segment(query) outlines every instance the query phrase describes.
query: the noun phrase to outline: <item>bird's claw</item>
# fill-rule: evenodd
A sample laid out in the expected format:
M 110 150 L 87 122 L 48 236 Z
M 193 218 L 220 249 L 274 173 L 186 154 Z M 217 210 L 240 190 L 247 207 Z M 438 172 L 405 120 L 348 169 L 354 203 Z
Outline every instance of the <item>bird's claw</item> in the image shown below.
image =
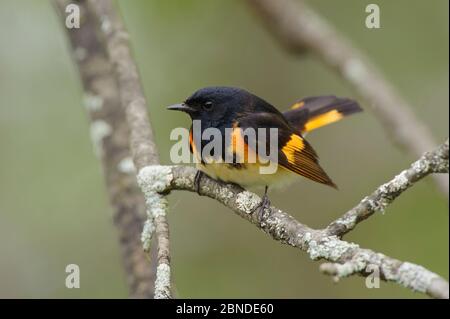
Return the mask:
M 270 212 L 270 208 L 271 204 L 267 194 L 268 187 L 266 186 L 264 195 L 263 196 L 260 203 L 255 207 L 254 212 L 257 213 L 257 217 L 259 222 L 263 222 L 266 216 L 265 215 L 266 210 Z
M 202 195 L 200 193 L 200 185 L 201 179 L 203 175 L 203 172 L 199 170 L 198 169 L 194 178 L 194 189 L 198 195 Z

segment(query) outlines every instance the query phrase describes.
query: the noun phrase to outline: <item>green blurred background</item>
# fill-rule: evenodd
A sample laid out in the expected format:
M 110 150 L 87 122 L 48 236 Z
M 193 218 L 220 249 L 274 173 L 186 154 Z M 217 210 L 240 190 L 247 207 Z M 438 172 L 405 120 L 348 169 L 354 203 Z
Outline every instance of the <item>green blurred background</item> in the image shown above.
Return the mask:
M 0 190 L 0 297 L 56 298 L 128 297 L 114 228 L 99 163 L 92 150 L 87 117 L 81 101 L 82 94 L 77 71 L 70 58 L 64 31 L 51 3 L 46 1 L 0 0 Z M 283 109 L 299 98 L 310 95 L 331 94 L 360 98 L 332 71 L 312 56 L 296 57 L 285 53 L 265 30 L 243 1 L 205 0 L 137 1 L 118 2 L 128 29 L 150 108 L 152 121 L 163 163 L 170 163 L 168 154 L 171 144 L 169 133 L 173 127 L 190 125 L 186 116 L 165 110 L 165 106 L 181 101 L 198 88 L 210 85 L 228 85 L 244 87 Z M 311 262 L 305 253 L 276 242 L 214 201 L 191 193 L 177 192 L 170 196 L 170 224 L 174 281 L 179 297 L 373 298 L 388 297 L 416 298 L 424 296 L 382 281 L 380 289 L 367 289 L 361 277 L 346 278 L 336 284 L 318 271 L 319 262 Z M 381 30 L 365 29 L 365 6 L 373 1 L 349 0 L 343 1 L 321 0 L 309 3 L 366 53 L 413 106 L 417 116 L 427 124 L 438 142 L 443 141 L 448 135 L 449 92 L 448 55 L 448 0 L 423 1 L 395 0 L 375 1 L 381 8 Z M 340 187 L 339 192 L 308 181 L 300 181 L 288 189 L 271 193 L 271 202 L 312 227 L 322 227 L 354 205 L 377 186 L 391 178 L 413 160 L 392 145 L 383 129 L 362 100 L 366 112 L 312 133 L 308 137 L 320 155 L 322 164 Z M 428 178 L 402 196 L 382 214 L 374 215 L 345 238 L 397 258 L 420 264 L 448 278 L 449 260 L 448 204 Z M 71 263 L 79 264 L 81 271 L 81 288 L 69 290 L 65 286 L 65 266 Z

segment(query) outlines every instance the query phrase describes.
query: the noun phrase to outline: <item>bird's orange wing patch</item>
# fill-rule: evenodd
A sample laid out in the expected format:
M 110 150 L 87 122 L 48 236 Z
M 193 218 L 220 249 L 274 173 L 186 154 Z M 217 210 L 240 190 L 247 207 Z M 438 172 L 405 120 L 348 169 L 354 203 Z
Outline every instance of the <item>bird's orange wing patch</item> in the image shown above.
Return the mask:
M 189 134 L 189 144 L 191 153 L 194 155 L 197 160 L 203 163 L 203 161 L 201 157 L 201 153 L 199 152 L 198 151 L 196 144 L 196 142 L 194 141 L 192 128 L 191 127 Z
M 305 143 L 304 145 L 303 140 L 299 135 L 293 134 L 292 134 L 289 141 L 282 147 L 282 151 L 286 157 L 290 164 L 295 164 L 295 154 L 296 152 L 300 152 L 304 149 Z
M 189 140 L 190 150 L 194 155 L 196 152 L 196 147 L 193 140 L 193 133 L 192 128 L 189 133 Z
M 242 133 L 242 129 L 235 124 L 234 123 L 233 128 L 231 135 L 231 142 L 229 147 L 227 151 L 231 154 L 233 154 L 234 158 L 240 163 L 255 163 L 257 160 L 256 152 L 254 150 L 250 149 L 248 145 L 245 141 L 244 137 Z
M 317 182 L 325 184 L 336 188 L 336 186 L 329 176 L 325 172 L 318 163 L 318 158 L 316 153 L 309 143 L 299 135 L 295 134 L 291 134 L 290 138 L 281 148 L 279 164 L 285 168 L 293 172 L 308 178 Z
M 304 132 L 308 132 L 318 128 L 338 121 L 344 117 L 344 115 L 337 110 L 335 109 L 322 114 L 317 116 L 310 119 L 306 122 L 302 131 Z
M 292 110 L 294 110 L 302 107 L 306 104 L 305 103 L 302 99 L 301 101 L 299 101 L 293 104 L 290 108 Z

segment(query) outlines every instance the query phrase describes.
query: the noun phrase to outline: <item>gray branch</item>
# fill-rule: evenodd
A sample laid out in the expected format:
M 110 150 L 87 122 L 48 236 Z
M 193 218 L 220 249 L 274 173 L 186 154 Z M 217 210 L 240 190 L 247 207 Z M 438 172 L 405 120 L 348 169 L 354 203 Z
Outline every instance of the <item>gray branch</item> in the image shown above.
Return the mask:
M 158 154 L 149 120 L 146 101 L 139 77 L 138 71 L 130 50 L 129 37 L 121 19 L 110 0 L 89 1 L 89 5 L 93 8 L 93 12 L 101 25 L 101 30 L 105 38 L 107 51 L 117 80 L 117 87 L 130 131 L 130 146 L 134 165 L 138 170 L 149 165 L 155 165 L 159 164 Z M 146 195 L 146 201 L 148 216 L 144 229 L 144 237 L 145 249 L 149 250 L 150 246 L 148 238 L 155 230 L 157 242 L 157 265 L 154 298 L 171 298 L 171 288 L 169 237 L 169 230 L 166 216 L 167 208 L 167 201 L 165 197 L 155 193 L 153 197 Z
M 117 82 L 111 65 L 102 42 L 97 33 L 98 26 L 94 16 L 87 8 L 87 1 L 78 1 L 82 18 L 80 29 L 71 29 L 65 28 L 71 46 L 73 59 L 78 68 L 83 88 L 85 105 L 90 119 L 91 137 L 95 152 L 101 161 L 108 195 L 113 211 L 113 219 L 119 234 L 119 241 L 131 298 L 153 298 L 155 274 L 141 245 L 140 235 L 145 218 L 145 205 L 144 198 L 136 182 L 135 172 L 129 149 L 129 131 L 125 118 L 125 113 L 121 106 Z M 65 8 L 71 1 L 57 0 L 55 6 L 61 18 L 63 25 L 66 17 Z
M 307 252 L 312 260 L 323 259 L 329 261 L 320 267 L 323 272 L 339 278 L 357 274 L 368 276 L 374 266 L 379 272 L 380 278 L 386 281 L 392 281 L 415 291 L 425 293 L 434 298 L 448 298 L 449 285 L 445 279 L 421 266 L 395 259 L 368 249 L 364 249 L 353 243 L 341 240 L 332 230 L 343 229 L 335 226 L 320 230 L 313 229 L 301 223 L 283 211 L 272 206 L 269 210 L 265 211 L 262 222 L 254 212 L 261 200 L 258 196 L 236 185 L 226 184 L 204 176 L 200 182 L 199 194 L 212 198 L 229 208 L 235 213 L 253 224 L 276 240 Z M 166 194 L 173 190 L 182 190 L 195 191 L 194 180 L 196 169 L 182 166 L 159 166 L 151 165 L 141 169 L 138 174 L 138 182 L 145 194 L 148 201 L 155 201 L 155 194 Z M 448 141 L 434 152 L 427 153 L 413 166 L 416 171 L 415 177 L 407 175 L 396 179 L 402 185 L 397 185 L 395 192 L 393 185 L 379 187 L 379 194 L 380 202 L 384 208 L 397 196 L 408 187 L 410 182 L 401 180 L 406 178 L 415 181 L 433 172 L 448 172 Z
M 334 221 L 326 228 L 326 232 L 330 235 L 335 235 L 340 237 L 352 230 L 360 222 L 366 219 L 377 212 L 383 212 L 390 203 L 402 193 L 408 189 L 421 179 L 433 173 L 449 173 L 449 141 L 447 141 L 434 150 L 423 154 L 420 159 L 413 163 L 410 168 L 406 169 L 396 176 L 390 181 L 382 185 L 370 195 L 364 198 L 361 202 L 338 219 Z
M 337 31 L 302 1 L 284 0 L 246 0 L 249 4 L 260 17 L 268 29 L 283 46 L 293 53 L 300 53 L 311 52 L 321 59 L 324 63 L 334 69 L 367 101 L 369 106 L 377 118 L 384 126 L 392 141 L 410 153 L 417 159 L 423 153 L 437 146 L 430 132 L 420 120 L 414 114 L 411 107 L 395 90 L 372 63 L 343 35 Z M 434 175 L 434 181 L 447 198 L 449 189 L 448 179 L 444 176 Z

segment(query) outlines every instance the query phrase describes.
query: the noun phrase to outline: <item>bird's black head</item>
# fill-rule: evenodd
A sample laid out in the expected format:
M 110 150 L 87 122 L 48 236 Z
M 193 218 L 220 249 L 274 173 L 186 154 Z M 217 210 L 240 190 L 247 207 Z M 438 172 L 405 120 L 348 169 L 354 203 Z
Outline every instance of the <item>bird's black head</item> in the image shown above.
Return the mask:
M 246 106 L 250 105 L 253 98 L 253 95 L 245 90 L 239 88 L 229 87 L 206 87 L 197 91 L 188 98 L 184 103 L 171 106 L 167 109 L 172 110 L 178 110 L 188 113 L 193 120 L 200 120 L 205 124 L 209 126 L 217 126 L 221 124 L 230 124 L 225 122 L 229 119 L 235 118 L 237 114 L 247 109 Z

